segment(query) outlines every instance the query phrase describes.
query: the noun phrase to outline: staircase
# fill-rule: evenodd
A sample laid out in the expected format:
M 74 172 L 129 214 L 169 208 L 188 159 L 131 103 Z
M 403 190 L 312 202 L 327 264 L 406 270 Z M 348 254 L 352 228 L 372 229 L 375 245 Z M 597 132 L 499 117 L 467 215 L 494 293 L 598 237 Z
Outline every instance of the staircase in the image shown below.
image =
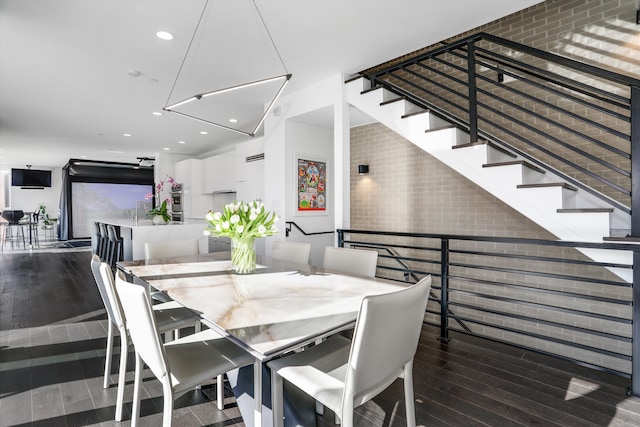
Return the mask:
M 492 142 L 486 141 L 471 141 L 469 133 L 425 109 L 382 87 L 371 87 L 368 79 L 360 77 L 347 81 L 347 98 L 349 103 L 391 129 L 499 199 L 562 240 L 585 242 L 601 242 L 605 239 L 627 234 L 631 227 L 631 218 L 629 214 L 606 204 L 601 200 L 569 183 L 557 175 Z M 603 255 L 600 251 L 583 249 L 585 255 L 598 262 L 632 264 L 631 253 L 610 254 Z M 609 269 L 627 281 L 632 279 L 629 272 L 620 272 L 614 268 Z

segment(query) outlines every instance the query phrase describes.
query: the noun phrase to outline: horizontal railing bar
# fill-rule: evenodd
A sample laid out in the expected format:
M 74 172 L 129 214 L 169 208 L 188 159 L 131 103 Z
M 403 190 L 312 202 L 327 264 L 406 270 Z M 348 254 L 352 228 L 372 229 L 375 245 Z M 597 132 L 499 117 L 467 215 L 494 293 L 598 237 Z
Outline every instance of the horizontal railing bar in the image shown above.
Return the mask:
M 388 80 L 380 80 L 381 83 L 386 89 L 391 91 L 399 96 L 402 96 L 416 105 L 436 113 L 445 119 L 455 124 L 461 128 L 468 130 L 469 126 L 465 120 L 422 98 L 413 93 L 402 88 Z M 414 83 L 400 77 L 393 75 L 389 76 L 411 86 L 418 91 L 425 92 L 428 96 L 431 92 L 414 84 Z M 432 97 L 441 99 L 444 102 L 450 105 L 455 109 L 464 111 L 465 108 L 448 100 L 440 97 L 432 93 Z
M 570 176 L 565 174 L 546 164 L 540 161 L 536 158 L 521 150 L 514 146 L 509 144 L 485 131 L 479 130 L 478 135 L 492 141 L 499 141 L 500 144 L 512 151 L 516 154 L 533 163 L 548 170 L 561 177 L 569 183 L 574 185 L 601 200 L 609 205 L 614 207 L 627 214 L 631 214 L 631 209 L 618 201 L 595 190 Z M 526 141 L 518 135 L 497 124 L 486 119 L 484 119 L 486 122 L 508 134 L 526 143 Z M 630 196 L 630 192 L 627 190 L 628 195 Z
M 614 183 L 573 162 L 572 162 L 548 149 L 540 146 L 530 141 L 526 141 L 532 146 L 553 158 L 560 161 L 592 178 L 597 180 L 611 188 L 627 196 L 631 196 L 631 192 L 617 184 Z M 524 141 L 521 137 L 514 132 L 507 129 L 482 116 L 481 120 L 499 129 L 504 132 Z M 511 118 L 512 121 L 519 123 L 535 133 L 544 134 L 544 132 L 540 131 L 529 125 Z M 546 136 L 555 142 L 558 142 L 557 138 Z M 482 105 L 485 109 L 494 110 L 486 105 Z
M 631 159 L 631 154 L 604 143 L 594 138 L 535 112 L 530 109 L 525 108 L 513 102 L 503 99 L 496 95 L 478 87 L 477 92 L 497 100 L 501 103 L 524 113 L 535 117 L 542 121 L 550 124 L 555 127 L 575 135 L 597 146 L 627 159 Z M 608 162 L 605 162 L 595 156 L 591 155 L 583 150 L 574 147 L 573 151 L 599 163 L 608 166 L 609 169 L 619 173 L 624 176 L 629 177 L 630 175 L 628 172 Z M 523 93 L 518 93 L 519 95 L 536 103 L 548 104 L 544 102 Z M 558 109 L 561 113 L 566 113 L 571 116 L 577 116 L 572 113 L 570 114 L 565 111 Z M 615 136 L 626 136 L 619 132 L 615 131 Z M 609 129 L 603 126 L 597 126 L 602 130 Z M 573 145 L 564 144 L 570 147 Z M 501 116 L 506 117 L 503 113 Z M 582 121 L 587 123 L 587 120 Z M 519 92 L 514 90 L 513 92 Z
M 630 300 L 622 300 L 586 294 L 580 294 L 573 292 L 552 290 L 547 288 L 538 288 L 531 286 L 500 282 L 455 275 L 449 275 L 450 281 L 451 282 L 457 281 L 456 280 L 481 284 L 489 286 L 501 287 L 520 290 L 530 292 L 551 294 L 570 298 L 601 302 L 612 304 L 628 306 L 633 306 Z M 628 287 L 632 286 L 630 283 Z
M 631 325 L 632 323 L 631 319 L 629 319 L 597 313 L 546 304 L 530 301 L 519 300 L 511 298 L 471 291 L 453 288 L 449 288 L 449 292 L 452 293 L 464 294 L 487 299 L 494 301 L 497 300 L 503 302 L 513 303 L 519 305 L 534 307 L 551 311 L 559 312 L 591 318 L 609 321 L 622 324 Z M 449 304 L 455 304 L 452 300 Z
M 451 105 L 455 107 L 463 110 L 465 108 L 456 104 L 444 97 L 421 86 L 419 86 L 412 82 L 394 74 L 388 75 L 399 80 L 413 87 L 418 90 L 420 90 L 428 95 L 433 98 L 436 98 Z M 468 96 L 436 82 L 433 82 L 434 85 L 458 97 L 468 101 Z M 424 77 L 414 72 L 410 72 L 408 73 L 414 75 L 414 77 L 424 79 Z
M 419 250 L 430 251 L 439 253 L 441 251 L 440 248 L 424 246 L 416 246 L 406 245 L 390 244 L 371 242 L 352 240 L 346 240 L 343 242 L 363 246 L 378 246 L 381 248 L 386 247 L 406 249 Z
M 490 57 L 481 54 L 479 55 L 488 60 L 492 60 L 492 58 L 499 58 L 494 60 L 499 61 L 500 63 L 529 76 L 543 80 L 547 80 L 553 84 L 615 106 L 630 111 L 630 102 L 629 98 L 606 91 L 559 75 L 540 68 L 506 56 L 495 52 L 493 53 L 480 47 L 475 48 Z M 571 95 L 566 95 L 580 104 L 592 104 Z M 624 116 L 620 116 L 624 119 L 629 120 Z M 613 113 L 612 116 L 617 117 Z
M 447 74 L 443 71 L 437 69 L 420 62 L 415 65 L 432 72 L 438 74 L 442 76 L 448 80 L 455 82 L 464 87 L 468 86 L 468 82 L 457 78 Z M 437 61 L 444 65 L 458 70 L 467 73 L 463 68 L 453 64 L 450 64 L 436 58 L 431 59 Z M 422 77 L 423 80 L 429 81 L 433 83 L 437 83 L 439 82 L 434 82 L 431 78 L 427 78 L 418 73 L 418 75 Z M 406 72 L 412 71 L 408 69 L 402 70 Z M 445 85 L 441 87 L 446 87 Z
M 542 80 L 548 80 L 554 84 L 572 91 L 583 94 L 592 98 L 622 109 L 630 110 L 630 102 L 628 98 L 560 76 L 555 73 L 548 72 L 545 70 L 502 55 L 495 52 L 488 51 L 480 47 L 476 47 L 476 57 L 489 61 L 493 61 L 509 68 Z M 454 51 L 447 52 L 450 54 L 466 60 L 468 53 L 467 48 L 460 48 L 464 55 Z M 496 71 L 505 71 L 483 61 L 476 60 L 476 63 L 480 64 Z M 575 97 L 575 101 L 581 104 L 587 101 Z M 612 116 L 616 117 L 619 113 L 609 110 Z M 626 116 L 621 115 L 623 120 L 630 121 Z M 487 52 L 490 56 L 484 54 L 481 52 Z M 567 95 L 573 98 L 573 95 Z
M 602 349 L 570 341 L 525 331 L 488 323 L 475 319 L 464 317 L 460 317 L 460 320 L 465 322 L 472 323 L 496 329 L 530 337 L 567 346 L 605 355 L 619 359 L 629 361 L 631 360 L 631 356 L 620 353 Z M 484 337 L 484 335 L 474 334 L 476 336 L 480 336 Z
M 509 237 L 487 236 L 459 235 L 432 233 L 417 233 L 401 232 L 381 231 L 350 229 L 338 229 L 338 232 L 347 233 L 369 235 L 392 236 L 403 237 L 426 238 L 455 241 L 472 241 L 515 244 L 580 248 L 623 250 L 635 251 L 640 252 L 640 246 L 633 244 L 606 242 L 599 243 L 591 242 L 584 242 L 561 240 L 548 240 L 527 238 Z
M 622 84 L 630 86 L 640 87 L 640 80 L 618 73 L 597 67 L 555 54 L 545 51 L 524 45 L 499 37 L 486 33 L 479 33 L 482 39 L 497 43 L 513 49 L 539 57 L 548 61 L 558 63 L 567 67 Z
M 485 335 L 481 336 L 461 330 L 453 328 L 449 331 L 490 341 L 496 343 L 508 345 L 512 347 L 526 350 L 540 355 L 549 356 L 580 366 L 595 370 L 601 372 L 610 374 L 627 379 L 631 379 L 631 375 L 625 372 L 609 368 L 592 363 L 571 358 L 572 357 L 565 356 L 547 351 L 530 347 Z
M 604 280 L 587 277 L 564 275 L 552 273 L 538 272 L 530 270 L 517 269 L 497 267 L 450 262 L 450 267 L 456 267 L 472 269 L 480 269 L 489 271 L 514 274 L 519 275 L 527 275 L 539 277 L 550 278 L 561 280 L 566 280 L 586 283 L 607 284 L 605 285 L 627 287 L 631 285 L 618 282 Z
M 509 254 L 494 252 L 483 252 L 455 249 L 450 249 L 451 254 L 455 253 L 458 254 L 468 255 L 489 256 L 499 258 L 503 258 L 527 260 L 562 263 L 567 264 L 572 264 L 585 265 L 609 268 L 616 268 L 629 269 L 633 268 L 633 265 L 627 264 L 604 262 L 600 262 L 563 258 L 556 258 L 536 256 L 527 255 Z
M 500 69 L 490 64 L 480 61 L 476 61 L 478 65 L 482 65 L 497 72 L 512 76 L 533 86 L 566 98 L 570 98 L 576 102 L 624 121 L 629 122 L 629 117 L 615 112 L 569 94 L 563 93 L 555 89 L 523 77 L 515 75 L 507 70 Z M 623 139 L 629 140 L 629 136 L 616 130 L 593 121 L 552 104 L 540 100 L 506 85 L 500 86 L 512 92 L 544 104 L 557 111 L 561 112 L 605 131 Z M 460 79 L 451 76 L 441 71 L 420 62 L 418 65 L 440 75 L 461 85 L 467 85 L 468 83 Z M 436 61 L 464 73 L 468 73 L 468 70 L 459 66 L 434 57 L 429 59 Z M 418 74 L 421 79 L 442 88 L 446 87 L 430 79 Z M 497 83 L 488 78 L 477 73 L 478 78 L 496 85 Z M 626 100 L 627 104 L 615 104 L 629 110 L 630 108 L 628 99 L 621 97 L 621 99 Z M 463 55 L 459 55 L 461 59 L 468 60 Z M 404 68 L 404 71 L 411 72 L 410 70 Z M 584 94 L 591 96 L 587 93 Z
M 626 134 L 580 115 L 531 95 L 508 85 L 500 84 L 484 76 L 478 76 L 478 78 L 504 90 L 508 91 L 533 102 L 570 117 L 594 127 L 623 140 L 629 143 L 630 137 Z M 594 138 L 584 134 L 541 115 L 530 110 L 525 109 L 519 106 L 518 109 L 553 124 L 555 126 L 579 135 L 583 138 L 610 151 L 615 152 L 623 157 L 630 158 L 630 154 L 624 151 L 617 149 Z M 477 90 L 508 105 L 517 105 L 479 87 Z M 631 120 L 627 116 L 627 121 Z
M 484 313 L 488 313 L 507 318 L 521 320 L 533 323 L 537 323 L 562 329 L 566 329 L 587 334 L 594 335 L 614 340 L 629 343 L 633 342 L 631 337 L 630 337 L 582 327 L 557 322 L 528 316 L 480 307 L 458 302 L 450 302 L 450 305 L 454 305 L 463 308 Z

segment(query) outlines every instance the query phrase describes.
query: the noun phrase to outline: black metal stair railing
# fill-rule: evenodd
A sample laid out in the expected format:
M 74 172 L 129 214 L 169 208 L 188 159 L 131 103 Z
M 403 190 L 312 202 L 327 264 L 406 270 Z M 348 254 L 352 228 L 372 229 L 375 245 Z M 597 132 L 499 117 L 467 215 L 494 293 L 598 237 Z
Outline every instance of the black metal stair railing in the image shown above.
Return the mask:
M 385 246 L 381 246 L 373 244 L 352 244 L 351 247 L 355 248 L 370 249 L 383 252 L 381 255 L 379 252 L 379 257 L 389 259 L 400 265 L 402 268 L 396 269 L 403 272 L 404 282 L 417 283 L 421 278 L 408 266 L 403 257 L 392 248 Z M 448 316 L 456 320 L 460 327 L 470 334 L 472 334 L 471 329 L 449 308 L 447 308 Z M 430 300 L 435 301 L 442 308 L 442 302 L 436 293 L 430 290 Z M 385 267 L 388 269 L 395 269 L 392 267 Z M 424 321 L 424 322 L 433 324 L 433 322 Z M 427 309 L 427 313 L 431 310 Z
M 389 67 L 363 72 L 374 87 L 382 87 L 450 121 L 470 133 L 471 141 L 490 140 L 528 161 L 556 174 L 568 182 L 600 199 L 605 204 L 632 215 L 631 236 L 640 237 L 640 192 L 632 193 L 640 184 L 640 161 L 632 154 L 640 152 L 640 80 L 484 33 L 480 33 L 440 47 Z
M 631 379 L 630 393 L 640 397 L 640 338 L 634 330 L 640 323 L 637 289 L 630 278 L 634 272 L 631 258 L 640 255 L 640 246 L 634 244 L 573 242 L 553 240 L 360 230 L 337 229 L 339 247 L 365 247 L 379 251 L 376 277 L 405 283 L 407 273 L 417 279 L 429 274 L 433 277 L 432 289 L 439 304 L 439 310 L 427 310 L 426 316 L 440 327 L 440 340 L 449 341 L 452 332 L 470 334 L 482 338 L 516 346 Z M 608 258 L 621 261 L 594 262 L 580 252 L 589 250 L 608 252 Z

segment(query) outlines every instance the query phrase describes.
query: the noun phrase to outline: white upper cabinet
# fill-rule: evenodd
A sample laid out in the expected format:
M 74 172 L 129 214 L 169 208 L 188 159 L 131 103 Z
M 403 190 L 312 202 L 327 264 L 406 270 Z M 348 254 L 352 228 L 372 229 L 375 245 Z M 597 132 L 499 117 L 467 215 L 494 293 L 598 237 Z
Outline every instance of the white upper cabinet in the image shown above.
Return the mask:
M 202 193 L 227 192 L 236 192 L 236 163 L 235 152 L 210 157 L 202 161 Z
M 174 178 L 178 183 L 182 184 L 184 189 L 193 189 L 194 192 L 201 193 L 202 173 L 202 160 L 196 159 L 187 159 L 175 163 L 174 168 Z

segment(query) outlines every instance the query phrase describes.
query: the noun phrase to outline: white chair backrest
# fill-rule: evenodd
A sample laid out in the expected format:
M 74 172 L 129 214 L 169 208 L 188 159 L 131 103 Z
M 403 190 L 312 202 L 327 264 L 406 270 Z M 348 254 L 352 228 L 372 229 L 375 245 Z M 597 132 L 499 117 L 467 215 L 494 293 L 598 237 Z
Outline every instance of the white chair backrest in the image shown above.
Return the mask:
M 160 258 L 175 257 L 194 255 L 199 255 L 199 247 L 198 240 L 194 239 L 187 240 L 176 240 L 156 242 L 145 242 L 145 260 Z
M 273 242 L 271 257 L 274 259 L 302 264 L 308 264 L 310 255 L 311 245 L 310 243 L 279 241 L 278 241 Z
M 386 388 L 403 372 L 405 364 L 412 361 L 416 352 L 430 292 L 432 280 L 430 274 L 414 285 L 405 289 L 390 293 L 365 297 L 362 302 L 356 323 L 345 383 L 343 403 L 353 398 L 354 408 Z
M 351 274 L 374 277 L 377 265 L 378 252 L 374 250 L 366 250 L 327 246 L 324 251 L 323 268 Z
M 112 323 L 120 329 L 123 325 L 124 319 L 121 306 L 115 289 L 113 275 L 108 264 L 101 261 L 97 255 L 93 255 L 91 262 L 91 269 L 109 318 Z
M 123 272 L 118 271 L 116 278 L 116 287 L 125 316 L 129 332 L 137 354 L 148 366 L 157 378 L 163 378 L 168 372 L 168 366 L 164 349 L 157 327 L 149 295 L 143 286 L 127 282 Z

